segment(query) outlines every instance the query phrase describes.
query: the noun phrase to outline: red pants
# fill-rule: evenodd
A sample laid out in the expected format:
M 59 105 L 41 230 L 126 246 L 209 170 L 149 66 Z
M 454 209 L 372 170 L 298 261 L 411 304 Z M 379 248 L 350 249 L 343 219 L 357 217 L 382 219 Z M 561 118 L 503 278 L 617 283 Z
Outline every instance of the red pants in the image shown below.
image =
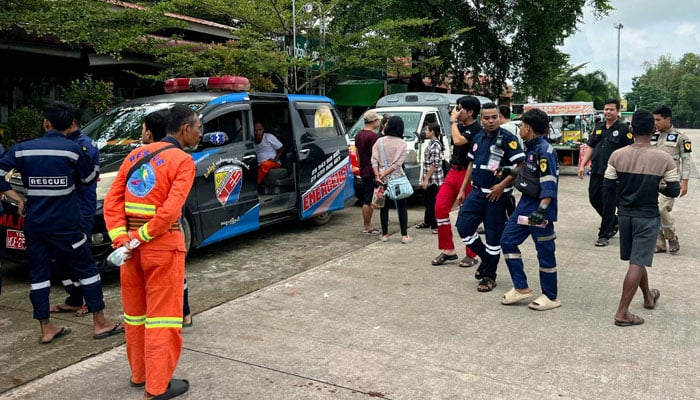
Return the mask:
M 446 177 L 437 194 L 435 205 L 435 216 L 438 226 L 438 248 L 441 250 L 451 250 L 455 249 L 453 241 L 452 227 L 449 215 L 457 197 L 465 176 L 466 170 L 457 170 L 451 169 Z M 465 246 L 467 256 L 474 258 L 478 255 Z M 466 192 L 467 196 L 471 190 L 471 185 L 467 185 Z
M 261 163 L 258 167 L 258 172 L 257 183 L 260 184 L 267 173 L 272 169 L 281 168 L 281 164 L 272 160 L 266 160 Z
M 151 394 L 158 395 L 165 392 L 178 362 L 183 342 L 181 335 L 183 302 L 183 289 L 185 252 L 176 250 L 149 250 L 146 243 L 139 248 L 135 249 L 131 256 L 121 268 L 121 292 L 124 312 L 127 355 L 132 375 L 131 380 L 135 383 L 146 382 L 146 391 Z

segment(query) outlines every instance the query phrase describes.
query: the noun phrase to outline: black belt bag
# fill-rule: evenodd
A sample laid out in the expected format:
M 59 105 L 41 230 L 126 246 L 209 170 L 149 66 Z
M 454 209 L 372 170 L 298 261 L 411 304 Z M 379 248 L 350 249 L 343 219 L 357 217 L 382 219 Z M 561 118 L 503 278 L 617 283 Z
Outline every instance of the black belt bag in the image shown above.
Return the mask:
M 529 171 L 527 165 L 525 165 L 519 170 L 514 182 L 513 186 L 525 195 L 533 198 L 538 199 L 541 191 L 539 179 L 539 175 L 537 172 L 533 173 Z

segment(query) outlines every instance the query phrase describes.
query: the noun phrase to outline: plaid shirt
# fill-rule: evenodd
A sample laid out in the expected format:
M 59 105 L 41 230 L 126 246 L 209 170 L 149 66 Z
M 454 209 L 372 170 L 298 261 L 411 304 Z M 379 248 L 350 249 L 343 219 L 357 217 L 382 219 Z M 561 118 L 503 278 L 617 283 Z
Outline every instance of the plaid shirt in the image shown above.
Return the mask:
M 442 167 L 443 153 L 441 145 L 439 141 L 434 138 L 426 148 L 425 147 L 423 162 L 423 169 L 426 174 L 432 164 L 435 168 L 433 173 L 430 177 L 428 183 L 429 186 L 434 184 L 438 186 L 442 185 L 444 178 L 444 172 Z

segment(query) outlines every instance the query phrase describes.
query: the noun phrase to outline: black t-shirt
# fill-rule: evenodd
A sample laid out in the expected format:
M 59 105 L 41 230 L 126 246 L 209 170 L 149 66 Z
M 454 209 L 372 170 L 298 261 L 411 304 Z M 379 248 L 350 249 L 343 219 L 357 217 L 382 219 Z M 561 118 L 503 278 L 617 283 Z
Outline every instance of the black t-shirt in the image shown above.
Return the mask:
M 476 121 L 467 127 L 458 123 L 458 128 L 461 134 L 467 139 L 468 143 L 464 145 L 460 146 L 453 145 L 451 160 L 451 164 L 467 166 L 471 161 L 468 156 L 474 137 L 482 130 L 482 126 Z
M 627 125 L 618 119 L 615 123 L 606 129 L 606 120 L 596 125 L 593 133 L 589 138 L 587 143 L 593 150 L 593 154 L 591 166 L 591 174 L 603 175 L 607 167 L 608 161 L 612 153 L 616 150 L 634 143 L 633 135 L 628 129 Z

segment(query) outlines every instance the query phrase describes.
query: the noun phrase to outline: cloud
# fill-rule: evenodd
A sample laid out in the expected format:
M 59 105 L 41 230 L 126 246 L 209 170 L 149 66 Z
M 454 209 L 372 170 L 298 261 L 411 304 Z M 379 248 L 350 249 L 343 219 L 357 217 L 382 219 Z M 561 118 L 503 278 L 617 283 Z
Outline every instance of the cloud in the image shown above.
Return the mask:
M 611 82 L 615 83 L 617 78 L 617 59 L 618 31 L 614 26 L 620 23 L 624 26 L 620 31 L 620 89 L 623 94 L 631 90 L 633 77 L 642 75 L 645 71 L 643 66 L 645 62 L 655 62 L 662 56 L 669 56 L 678 61 L 686 53 L 700 51 L 700 29 L 696 18 L 700 13 L 700 1 L 682 2 L 670 2 L 662 5 L 656 1 L 646 0 L 625 0 L 611 3 L 616 8 L 606 17 L 596 20 L 591 9 L 587 7 L 584 13 L 584 20 L 576 33 L 565 40 L 560 50 L 571 55 L 571 64 L 588 63 L 583 73 L 588 73 L 598 70 L 603 71 Z

